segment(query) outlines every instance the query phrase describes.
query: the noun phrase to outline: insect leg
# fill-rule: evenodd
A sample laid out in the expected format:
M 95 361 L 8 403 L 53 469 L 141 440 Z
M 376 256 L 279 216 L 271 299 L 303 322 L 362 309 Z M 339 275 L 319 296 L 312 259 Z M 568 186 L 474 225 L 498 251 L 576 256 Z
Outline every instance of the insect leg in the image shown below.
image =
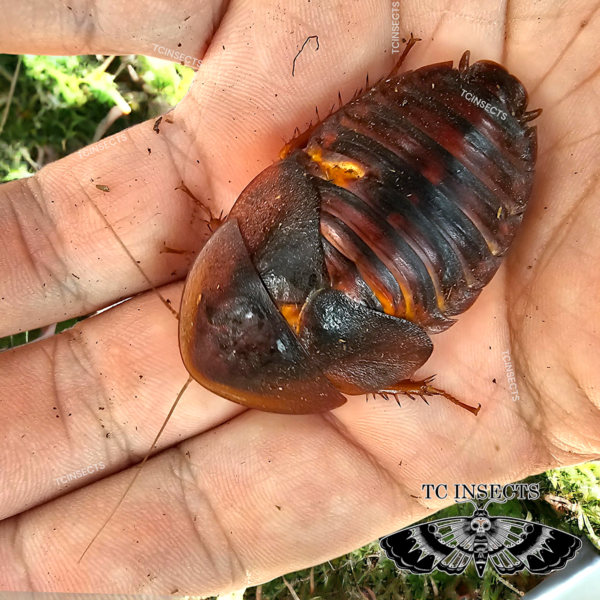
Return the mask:
M 477 407 L 473 407 L 462 402 L 443 390 L 429 385 L 434 377 L 430 377 L 419 381 L 406 380 L 396 384 L 388 389 L 382 390 L 387 393 L 394 393 L 406 395 L 414 399 L 411 394 L 419 396 L 427 403 L 426 396 L 442 396 L 457 405 L 467 410 L 473 414 L 477 415 L 481 407 L 480 403 Z
M 182 180 L 181 184 L 174 190 L 180 190 L 187 194 L 194 202 L 198 206 L 205 212 L 208 218 L 203 220 L 207 225 L 212 234 L 223 224 L 227 217 L 228 216 L 223 217 L 223 210 L 218 217 L 214 216 L 210 208 L 208 207 L 192 193 Z
M 418 41 L 421 41 L 421 38 L 415 38 L 411 31 L 410 37 L 404 50 L 403 53 L 390 74 L 392 76 L 398 74 L 399 70 L 411 49 L 415 46 Z

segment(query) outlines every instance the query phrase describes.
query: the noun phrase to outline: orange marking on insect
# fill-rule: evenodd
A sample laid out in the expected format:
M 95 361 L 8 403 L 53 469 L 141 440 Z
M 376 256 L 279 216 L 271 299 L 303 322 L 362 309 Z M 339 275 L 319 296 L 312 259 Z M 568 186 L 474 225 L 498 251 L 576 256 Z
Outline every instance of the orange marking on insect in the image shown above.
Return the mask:
M 333 153 L 324 152 L 320 147 L 312 147 L 307 149 L 307 154 L 311 157 L 313 161 L 319 165 L 326 175 L 328 180 L 341 187 L 347 187 L 348 182 L 364 177 L 366 173 L 365 169 L 357 162 L 344 157 L 337 158 Z
M 407 320 L 411 321 L 415 318 L 416 311 L 413 299 L 410 293 L 408 288 L 400 282 L 398 282 L 401 292 L 404 298 L 405 304 L 405 310 L 403 315 L 395 315 L 395 316 L 401 317 Z
M 389 315 L 394 316 L 396 312 L 396 308 L 393 303 L 388 296 L 383 294 L 380 290 L 372 288 L 373 293 L 379 301 L 382 306 L 384 312 Z
M 445 312 L 446 307 L 446 303 L 444 295 L 441 289 L 439 278 L 436 272 L 426 265 L 426 269 L 430 277 L 435 289 L 436 297 L 436 301 L 439 309 L 442 313 Z
M 292 151 L 296 149 L 305 147 L 312 134 L 316 128 L 320 124 L 316 122 L 313 126 L 312 122 L 307 129 L 303 132 L 301 134 L 297 128 L 295 135 L 289 142 L 287 142 L 280 152 L 279 156 L 280 160 L 286 158 Z
M 300 318 L 303 306 L 297 303 L 290 303 L 288 304 L 284 304 L 279 307 L 280 312 L 288 323 L 297 334 L 300 328 Z

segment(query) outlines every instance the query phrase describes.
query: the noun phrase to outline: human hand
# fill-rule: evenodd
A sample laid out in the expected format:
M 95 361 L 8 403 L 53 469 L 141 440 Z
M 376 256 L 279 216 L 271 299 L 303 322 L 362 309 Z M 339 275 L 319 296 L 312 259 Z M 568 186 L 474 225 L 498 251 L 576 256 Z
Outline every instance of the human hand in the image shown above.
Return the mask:
M 441 399 L 395 404 L 355 397 L 331 414 L 291 417 L 245 410 L 193 384 L 186 392 L 158 446 L 171 448 L 151 459 L 123 505 L 79 565 L 78 558 L 114 507 L 135 472 L 127 468 L 144 456 L 186 377 L 177 349 L 177 323 L 152 292 L 140 295 L 56 337 L 0 355 L 1 424 L 0 475 L 0 590 L 206 594 L 229 591 L 331 558 L 424 517 L 445 504 L 423 500 L 422 483 L 511 482 L 552 467 L 584 461 L 600 454 L 599 312 L 600 204 L 597 191 L 600 115 L 594 88 L 600 26 L 589 1 L 572 12 L 517 1 L 506 14 L 502 5 L 467 2 L 460 10 L 408 1 L 401 5 L 401 32 L 424 38 L 410 54 L 405 68 L 457 58 L 469 47 L 474 61 L 484 58 L 503 62 L 531 92 L 530 108 L 542 107 L 536 187 L 520 231 L 503 267 L 475 304 L 450 330 L 433 338 L 435 352 L 417 377 L 437 373 L 436 384 L 466 403 L 483 405 L 477 418 Z M 156 42 L 204 59 L 191 91 L 155 134 L 152 122 L 125 131 L 127 140 L 85 159 L 75 154 L 45 168 L 33 178 L 0 186 L 0 336 L 36 327 L 111 305 L 118 299 L 149 289 L 146 281 L 105 222 L 104 217 L 156 286 L 184 278 L 188 262 L 185 256 L 161 253 L 164 246 L 196 251 L 208 235 L 195 206 L 177 187 L 182 182 L 217 213 L 228 210 L 249 179 L 274 160 L 284 141 L 337 102 L 338 90 L 345 101 L 361 86 L 388 74 L 399 54 L 391 55 L 391 13 L 389 5 L 249 4 L 141 6 L 107 0 L 90 16 L 73 0 L 71 9 L 29 1 L 30 22 L 4 0 L 5 21 L 0 51 L 47 53 L 148 53 Z M 509 392 L 503 357 L 507 350 L 517 374 L 519 402 Z M 307 44 L 291 77 L 292 60 L 309 35 L 319 35 L 319 50 Z M 102 463 L 82 478 L 63 485 L 60 477 Z M 176 307 L 182 283 L 160 289 Z

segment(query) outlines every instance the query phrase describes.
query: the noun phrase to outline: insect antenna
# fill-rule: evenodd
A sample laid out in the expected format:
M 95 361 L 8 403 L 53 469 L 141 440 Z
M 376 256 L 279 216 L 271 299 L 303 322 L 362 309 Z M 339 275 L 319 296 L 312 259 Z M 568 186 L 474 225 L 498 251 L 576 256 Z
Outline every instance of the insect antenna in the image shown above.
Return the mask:
M 137 480 L 145 464 L 153 451 L 185 391 L 194 379 L 190 376 L 179 392 L 159 431 L 142 461 L 138 466 L 135 474 L 121 498 L 104 523 L 85 549 L 76 564 L 80 564 L 86 554 L 101 534 L 120 507 L 131 489 Z M 155 286 L 132 254 L 120 238 L 113 227 L 94 201 L 90 198 L 91 203 L 94 209 L 117 240 L 119 244 L 145 279 L 150 288 L 178 321 L 179 317 L 179 313 L 172 308 L 169 301 L 165 299 Z M 213 218 L 209 209 L 196 199 L 182 181 L 180 188 L 175 189 L 180 189 L 186 193 L 203 208 L 207 211 L 211 220 L 218 220 Z M 222 220 L 222 212 L 218 222 Z
M 104 214 L 100 210 L 94 201 L 90 199 L 94 209 L 117 240 L 121 247 L 131 260 L 143 277 L 150 288 L 159 298 L 169 311 L 178 319 L 180 314 L 171 306 L 169 301 L 163 297 L 142 268 L 139 263 L 131 253 L 119 236 Z
M 145 464 L 150 456 L 169 421 L 177 405 L 190 384 L 194 379 L 190 376 L 180 391 L 167 416 L 163 423 L 150 448 L 137 468 L 137 471 L 119 501 L 102 526 L 87 546 L 77 562 L 78 565 L 82 560 L 88 551 L 101 534 L 112 518 L 116 513 L 124 501 L 127 495 L 137 480 Z

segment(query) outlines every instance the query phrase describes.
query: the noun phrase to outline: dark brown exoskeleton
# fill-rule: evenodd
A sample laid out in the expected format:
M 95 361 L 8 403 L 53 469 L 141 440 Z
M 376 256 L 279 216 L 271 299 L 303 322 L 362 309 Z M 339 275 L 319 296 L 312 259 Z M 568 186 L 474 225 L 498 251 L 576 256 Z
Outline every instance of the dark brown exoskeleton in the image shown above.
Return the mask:
M 526 112 L 527 94 L 522 84 L 498 64 L 483 60 L 469 67 L 466 52 L 456 70 L 450 62 L 432 65 L 386 79 L 324 120 L 304 140 L 285 149 L 282 159 L 259 174 L 242 193 L 228 217 L 202 250 L 187 278 L 180 316 L 180 345 L 184 363 L 194 379 L 217 394 L 249 407 L 281 413 L 315 413 L 336 408 L 345 402 L 344 394 L 444 393 L 425 382 L 406 381 L 428 360 L 433 348 L 429 335 L 450 328 L 455 317 L 470 307 L 497 270 L 519 226 L 532 189 L 536 151 L 536 128 L 526 124 L 541 111 Z
M 497 270 L 519 226 L 532 189 L 536 151 L 536 128 L 526 125 L 542 111 L 526 112 L 527 95 L 523 85 L 500 65 L 484 60 L 469 67 L 467 51 L 456 70 L 450 61 L 389 77 L 284 148 L 282 159 L 259 174 L 241 194 L 227 218 L 204 247 L 188 275 L 182 300 L 179 331 L 181 355 L 190 375 L 150 448 L 156 443 L 192 378 L 216 394 L 251 408 L 290 414 L 318 413 L 336 408 L 347 401 L 343 394 L 426 395 L 440 394 L 476 414 L 479 408 L 469 407 L 426 381 L 408 380 L 428 360 L 433 348 L 429 335 L 449 328 L 455 317 L 470 307 Z M 80 562 L 122 503 L 151 453 L 150 449 L 116 507 L 81 556 Z M 212 230 L 221 222 L 208 211 L 206 220 Z M 178 189 L 195 198 L 183 183 Z

